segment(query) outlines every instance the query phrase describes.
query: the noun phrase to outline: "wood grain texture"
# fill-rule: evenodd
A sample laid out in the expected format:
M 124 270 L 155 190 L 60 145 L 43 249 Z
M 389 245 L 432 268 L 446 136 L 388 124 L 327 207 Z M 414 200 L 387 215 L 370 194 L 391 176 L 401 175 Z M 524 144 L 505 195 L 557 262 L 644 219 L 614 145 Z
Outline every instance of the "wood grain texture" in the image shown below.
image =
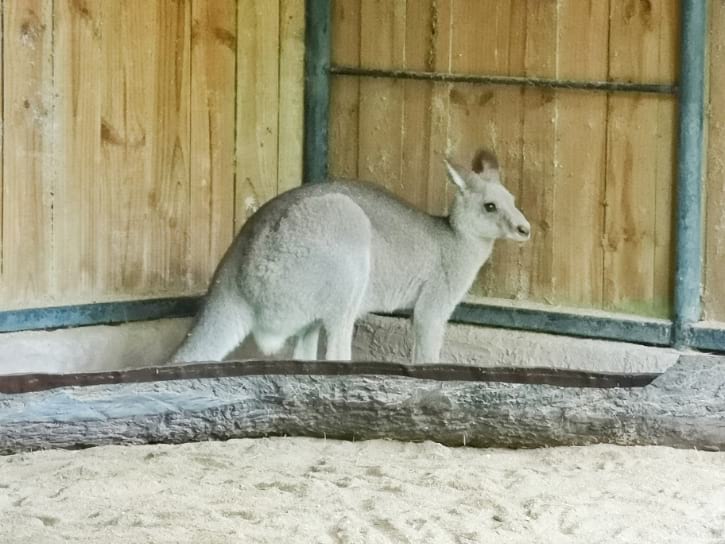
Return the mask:
M 355 77 L 336 77 L 331 79 L 331 94 L 329 136 L 329 168 L 331 176 L 347 178 L 358 178 L 358 172 L 360 93 L 360 79 Z M 360 66 L 360 19 L 361 3 L 357 0 L 332 0 L 331 42 L 331 60 L 333 64 L 355 66 Z
M 59 98 L 55 111 L 57 131 L 54 135 L 54 159 L 58 172 L 53 198 L 54 215 L 53 219 L 54 253 L 52 263 L 48 263 L 54 272 L 57 292 L 71 294 L 75 300 L 91 300 L 109 286 L 108 278 L 114 258 L 111 241 L 114 196 L 113 175 L 104 171 L 102 160 L 103 135 L 108 128 L 102 116 L 105 78 L 103 52 L 104 42 L 113 32 L 103 35 L 104 13 L 100 4 L 60 1 L 55 3 L 54 19 L 53 84 Z M 122 170 L 115 174 L 122 176 Z
M 279 136 L 278 159 L 278 192 L 280 193 L 300 185 L 302 181 L 303 124 L 304 110 L 305 0 L 280 0 L 280 20 L 279 31 L 280 35 L 279 64 Z
M 212 273 L 231 241 L 234 231 L 234 186 L 235 120 L 237 28 L 235 0 L 216 0 L 212 2 L 194 0 L 192 4 L 191 51 L 191 82 L 190 187 L 189 200 L 190 232 L 187 276 L 190 290 L 203 292 Z
M 555 211 L 555 182 L 557 175 L 558 140 L 559 126 L 557 95 L 554 90 L 529 88 L 523 91 L 523 152 L 522 175 L 518 204 L 532 226 L 532 237 L 529 243 L 516 245 L 506 241 L 507 250 L 519 253 L 517 268 L 509 271 L 510 276 L 516 274 L 521 278 L 516 296 L 539 300 L 551 300 L 553 294 L 554 238 L 553 227 Z M 526 32 L 524 62 L 525 75 L 533 77 L 544 77 L 548 74 L 556 74 L 559 53 L 558 46 L 559 4 L 555 2 L 529 2 L 526 14 Z
M 402 135 L 400 184 L 397 193 L 411 204 L 422 209 L 427 209 L 429 188 L 431 111 L 432 96 L 435 85 L 427 82 L 407 81 L 402 83 L 402 112 L 401 127 Z M 435 3 L 431 0 L 406 3 L 405 22 L 405 37 L 403 67 L 407 69 L 432 71 L 434 58 L 433 51 L 435 45 L 432 31 L 435 15 Z M 445 185 L 445 178 L 433 181 Z
M 3 147 L 2 282 L 3 308 L 22 306 L 25 301 L 41 296 L 45 300 L 50 298 L 53 288 L 53 277 L 51 266 L 53 251 L 53 194 L 56 178 L 53 167 L 54 120 L 56 101 L 52 85 L 52 4 L 42 0 L 30 0 L 21 2 L 3 2 Z
M 446 215 L 448 208 L 449 196 L 449 186 L 443 161 L 450 153 L 449 133 L 450 121 L 450 97 L 452 86 L 447 84 L 435 84 L 431 92 L 430 119 L 428 154 L 428 176 L 426 186 L 426 195 L 424 208 L 430 213 L 438 215 Z M 433 1 L 430 5 L 430 13 L 431 51 L 427 62 L 436 72 L 451 72 L 451 45 L 453 32 L 452 23 L 452 0 L 448 1 Z
M 608 95 L 565 92 L 556 92 L 557 142 L 553 182 L 554 188 L 554 214 L 551 228 L 553 241 L 551 302 L 578 306 L 601 307 L 602 299 L 603 264 L 604 204 L 607 115 Z M 607 80 L 609 33 L 601 30 L 609 25 L 609 0 L 560 0 L 558 19 L 558 38 L 559 42 L 557 76 L 563 79 L 582 79 Z
M 2 288 L 3 308 L 40 306 L 198 293 L 205 289 L 209 277 L 237 228 L 260 203 L 301 181 L 304 7 L 303 0 L 243 1 L 167 0 L 104 2 L 87 0 L 25 1 L 3 3 L 3 143 Z
M 237 0 L 237 105 L 236 128 L 236 163 L 237 169 L 235 213 L 235 230 L 239 229 L 248 217 L 265 202 L 275 196 L 278 190 L 279 96 L 279 2 L 262 0 Z
M 335 376 L 271 375 L 184 379 L 164 382 L 132 383 L 63 388 L 20 395 L 0 395 L 0 452 L 5 454 L 44 448 L 74 448 L 108 444 L 177 443 L 202 440 L 283 435 L 354 439 L 430 440 L 451 446 L 502 447 L 536 447 L 608 443 L 624 445 L 660 445 L 711 450 L 725 450 L 725 398 L 721 385 L 725 376 L 725 361 L 716 357 L 684 357 L 646 387 L 601 389 L 483 381 L 446 381 L 370 374 Z
M 376 181 L 397 194 L 403 194 L 401 183 L 402 165 L 402 148 L 403 132 L 401 128 L 403 117 L 403 82 L 384 79 L 362 79 L 360 83 L 359 145 L 359 177 Z M 377 68 L 403 65 L 405 56 L 405 3 L 394 0 L 372 0 L 361 3 L 360 57 L 362 66 Z
M 200 292 L 234 230 L 264 201 L 297 183 L 301 166 L 302 0 L 165 0 L 116 2 L 24 0 L 4 3 L 2 288 L 4 308 Z M 334 77 L 330 125 L 332 174 L 377 179 L 417 206 L 444 214 L 450 198 L 441 162 L 444 154 L 467 163 L 475 148 L 485 144 L 499 153 L 506 182 L 533 223 L 535 240 L 527 244 L 499 243 L 473 293 L 668 316 L 672 281 L 672 220 L 675 100 L 667 97 L 562 92 L 436 83 L 376 81 Z M 464 72 L 672 83 L 676 78 L 679 4 L 671 0 L 415 0 L 333 0 L 333 61 L 342 64 Z M 725 319 L 721 278 L 720 203 L 725 193 L 721 184 L 722 101 L 715 91 L 711 93 L 705 308 L 708 319 Z M 721 78 L 722 4 L 712 2 L 711 86 L 717 90 Z
M 446 213 L 450 199 L 439 160 L 444 154 L 466 164 L 478 146 L 487 146 L 499 155 L 505 182 L 532 223 L 534 239 L 527 244 L 499 243 L 473 289 L 472 294 L 615 310 L 668 318 L 672 283 L 672 216 L 675 103 L 674 98 L 631 94 L 613 94 L 401 81 L 403 97 L 399 131 L 389 127 L 399 119 L 398 100 L 389 98 L 397 82 L 335 76 L 333 85 L 346 102 L 332 109 L 332 160 L 341 166 L 333 172 L 373 179 L 388 184 L 406 200 L 433 213 Z M 384 1 L 361 3 L 363 22 L 338 0 L 333 30 L 340 32 L 334 47 L 343 51 L 334 62 L 371 68 L 400 68 L 400 46 L 403 42 L 403 67 L 444 72 L 666 83 L 676 81 L 679 9 L 676 1 L 471 0 L 405 2 L 404 22 L 399 22 L 400 9 Z M 400 166 L 400 184 L 384 180 L 395 180 Z M 357 106 L 354 96 L 362 88 Z M 428 154 L 428 165 L 419 159 Z M 359 126 L 358 141 L 353 127 Z
M 3 256 L 4 202 L 4 181 L 4 141 L 5 119 L 4 114 L 0 118 L 0 296 L 4 296 L 7 286 L 3 276 L 3 269 L 4 265 Z M 4 65 L 4 55 L 5 45 L 6 27 L 3 26 L 0 30 L 3 32 L 0 35 L 0 111 L 4 111 L 5 106 L 4 95 L 5 78 Z M 0 4 L 0 15 L 4 16 L 5 12 L 4 7 Z
M 704 318 L 710 320 L 725 321 L 725 206 L 725 153 L 725 95 L 722 91 L 725 87 L 725 4 L 721 2 L 710 2 L 709 65 L 709 100 L 708 117 L 709 137 L 707 141 L 707 175 L 705 189 L 705 262 L 703 299 Z
M 109 273 L 114 288 L 139 295 L 173 291 L 182 292 L 187 288 L 189 233 L 190 112 L 190 1 L 154 2 L 139 2 L 103 3 L 108 34 L 104 42 L 104 55 L 107 76 L 104 85 L 103 117 L 105 129 L 100 130 L 103 143 L 103 169 L 109 176 L 108 183 L 114 186 L 112 219 L 113 231 L 111 241 L 115 261 Z M 128 48 L 130 42 L 137 46 Z
M 189 235 L 190 101 L 190 1 L 164 2 L 89 3 L 65 1 L 56 3 L 56 39 L 54 55 L 54 79 L 58 91 L 56 154 L 59 175 L 54 218 L 57 279 L 64 303 L 123 296 L 147 296 L 159 293 L 183 293 L 187 288 Z
M 674 282 L 675 250 L 675 231 L 674 224 L 676 191 L 677 141 L 678 113 L 677 98 L 673 96 L 654 97 L 657 104 L 656 125 L 655 131 L 657 144 L 655 215 L 654 296 L 653 314 L 668 317 L 672 315 Z M 658 79 L 666 81 L 674 81 L 678 80 L 679 66 L 680 2 L 664 2 L 660 19 L 659 42 Z
M 605 226 L 606 230 L 604 284 L 604 304 L 608 308 L 642 314 L 661 315 L 669 306 L 669 294 L 655 291 L 655 285 L 664 283 L 654 263 L 671 263 L 669 235 L 658 235 L 658 229 L 671 229 L 671 223 L 663 225 L 658 220 L 658 204 L 660 217 L 669 215 L 670 198 L 658 197 L 658 193 L 671 194 L 673 183 L 672 168 L 658 169 L 662 162 L 658 157 L 662 146 L 671 148 L 674 134 L 661 135 L 658 127 L 666 110 L 662 102 L 668 99 L 638 95 L 617 95 L 610 98 L 608 115 L 607 176 Z M 621 80 L 671 81 L 676 73 L 670 46 L 676 38 L 676 26 L 668 22 L 674 15 L 664 2 L 612 2 L 610 14 L 610 78 Z M 669 62 L 662 62 L 662 56 L 669 58 Z M 666 116 L 662 126 L 668 126 Z
M 504 185 L 520 200 L 523 191 L 524 137 L 524 90 L 514 87 L 484 86 L 466 84 L 451 86 L 450 97 L 449 152 L 453 158 L 464 164 L 469 164 L 477 148 L 486 147 L 498 156 Z M 480 2 L 454 2 L 451 16 L 451 71 L 458 73 L 475 73 L 501 75 L 522 75 L 525 69 L 527 7 L 525 2 L 503 2 L 485 0 Z M 513 243 L 501 242 L 496 245 L 490 260 L 484 267 L 472 291 L 476 295 L 511 297 L 527 297 L 530 286 L 522 248 Z

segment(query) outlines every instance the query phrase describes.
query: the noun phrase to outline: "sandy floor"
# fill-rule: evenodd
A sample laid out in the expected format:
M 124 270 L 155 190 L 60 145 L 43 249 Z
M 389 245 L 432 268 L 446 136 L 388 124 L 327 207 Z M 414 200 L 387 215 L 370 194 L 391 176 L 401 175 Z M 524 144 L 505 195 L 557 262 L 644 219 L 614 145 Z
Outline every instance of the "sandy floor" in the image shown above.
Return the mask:
M 520 451 L 453 449 L 430 443 L 412 444 L 378 441 L 357 443 L 291 438 L 163 446 L 108 447 L 79 451 L 57 451 L 0 457 L 0 543 L 210 543 L 243 542 L 296 543 L 304 542 L 339 543 L 413 542 L 430 543 L 606 543 L 725 543 L 725 454 L 657 448 L 629 448 L 601 446 Z

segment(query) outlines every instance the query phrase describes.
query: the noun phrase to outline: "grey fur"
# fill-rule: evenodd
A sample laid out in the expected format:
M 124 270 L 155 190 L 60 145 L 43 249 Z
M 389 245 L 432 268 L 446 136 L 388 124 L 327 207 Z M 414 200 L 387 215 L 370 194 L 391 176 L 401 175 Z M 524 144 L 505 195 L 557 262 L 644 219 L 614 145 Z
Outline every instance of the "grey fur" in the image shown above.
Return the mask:
M 458 188 L 449 217 L 435 217 L 413 208 L 386 191 L 366 182 L 338 180 L 295 188 L 269 201 L 248 220 L 220 263 L 202 309 L 190 333 L 174 355 L 171 362 L 220 360 L 251 333 L 262 351 L 269 354 L 278 351 L 289 337 L 296 338 L 295 359 L 316 359 L 319 330 L 323 326 L 327 335 L 326 360 L 350 360 L 354 322 L 361 314 L 376 311 L 412 310 L 415 336 L 413 362 L 438 362 L 446 322 L 471 285 L 478 271 L 491 254 L 495 238 L 529 239 L 529 223 L 515 206 L 513 197 L 500 183 L 496 160 L 482 161 L 479 153 L 473 163 L 482 165 L 477 172 L 446 162 L 448 177 Z

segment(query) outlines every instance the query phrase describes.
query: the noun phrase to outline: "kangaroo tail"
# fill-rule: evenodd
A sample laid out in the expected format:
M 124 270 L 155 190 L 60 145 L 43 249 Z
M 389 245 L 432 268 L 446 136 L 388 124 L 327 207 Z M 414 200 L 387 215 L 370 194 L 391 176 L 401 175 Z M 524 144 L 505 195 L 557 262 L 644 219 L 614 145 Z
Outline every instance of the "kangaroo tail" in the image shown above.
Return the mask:
M 248 306 L 244 301 L 229 300 L 233 297 L 215 297 L 211 292 L 190 331 L 182 343 L 170 359 L 169 363 L 212 361 L 220 361 L 244 340 L 252 330 L 253 318 Z

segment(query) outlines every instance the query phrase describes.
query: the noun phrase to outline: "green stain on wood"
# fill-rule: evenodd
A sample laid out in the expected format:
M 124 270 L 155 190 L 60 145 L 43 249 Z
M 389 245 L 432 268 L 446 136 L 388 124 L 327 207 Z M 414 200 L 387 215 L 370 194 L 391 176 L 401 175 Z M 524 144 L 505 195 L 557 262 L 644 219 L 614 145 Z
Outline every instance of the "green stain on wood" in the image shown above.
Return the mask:
M 668 319 L 671 317 L 672 307 L 672 301 L 667 298 L 660 297 L 650 300 L 623 300 L 608 304 L 604 308 L 605 310 L 636 315 L 641 316 Z

